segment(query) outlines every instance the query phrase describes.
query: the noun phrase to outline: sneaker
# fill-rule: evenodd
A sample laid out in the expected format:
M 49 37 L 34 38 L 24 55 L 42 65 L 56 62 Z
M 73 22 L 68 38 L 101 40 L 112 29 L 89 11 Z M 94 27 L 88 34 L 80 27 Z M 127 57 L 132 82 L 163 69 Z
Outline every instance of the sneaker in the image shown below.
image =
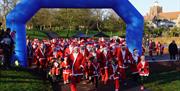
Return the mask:
M 127 86 L 127 82 L 124 82 L 124 86 Z
M 141 86 L 140 89 L 142 91 L 144 91 L 144 86 Z
M 115 89 L 115 91 L 119 91 L 119 89 Z

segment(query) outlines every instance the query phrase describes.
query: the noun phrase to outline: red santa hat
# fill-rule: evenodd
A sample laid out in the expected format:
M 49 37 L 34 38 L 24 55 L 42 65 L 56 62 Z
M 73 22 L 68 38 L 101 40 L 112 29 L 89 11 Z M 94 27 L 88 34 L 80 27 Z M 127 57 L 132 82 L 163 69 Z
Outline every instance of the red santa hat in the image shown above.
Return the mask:
M 58 62 L 54 62 L 53 64 L 56 68 L 57 66 L 58 68 L 59 64 Z
M 122 49 L 123 48 L 126 48 L 126 45 L 125 44 L 121 44 Z
M 104 43 L 100 43 L 100 48 L 104 48 L 105 46 L 105 44 Z
M 79 53 L 80 51 L 80 50 L 78 46 L 76 46 L 73 48 L 73 53 L 76 49 Z
M 56 43 L 58 41 L 56 39 L 52 39 L 52 43 Z
M 84 43 L 80 43 L 80 47 L 84 47 L 86 45 Z
M 133 51 L 137 51 L 136 47 L 134 50 L 133 48 Z

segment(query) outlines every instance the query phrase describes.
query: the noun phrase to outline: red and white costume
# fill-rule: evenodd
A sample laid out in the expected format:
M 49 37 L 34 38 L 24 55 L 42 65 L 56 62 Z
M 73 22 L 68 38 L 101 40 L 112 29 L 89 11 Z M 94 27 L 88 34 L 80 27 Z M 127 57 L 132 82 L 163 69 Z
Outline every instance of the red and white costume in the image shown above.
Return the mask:
M 140 61 L 140 56 L 133 54 L 131 58 L 131 62 L 130 67 L 132 74 L 134 74 L 138 73 L 138 71 L 137 66 Z
M 78 82 L 80 82 L 81 78 L 81 77 L 83 74 L 82 68 L 83 68 L 85 67 L 81 64 L 85 64 L 83 62 L 84 58 L 82 54 L 78 52 L 79 53 L 74 53 L 73 51 L 72 55 L 71 53 L 68 59 L 68 66 L 69 64 L 72 71 L 71 74 L 72 72 L 71 80 L 71 84 L 70 85 L 71 91 L 77 91 L 76 84 Z
M 69 83 L 69 78 L 71 74 L 71 71 L 67 62 L 67 57 L 65 57 L 63 63 L 62 61 L 61 66 L 63 69 L 63 76 L 64 84 Z
M 108 76 L 110 80 L 114 80 L 115 90 L 115 91 L 119 91 L 119 83 L 120 71 L 119 73 L 120 69 L 120 68 L 118 64 L 114 64 L 113 66 L 113 64 L 109 64 L 108 67 Z
M 113 54 L 111 52 L 105 49 L 106 50 L 102 49 L 104 50 L 100 49 L 102 50 L 100 58 L 101 62 L 100 60 L 100 69 L 101 77 L 102 83 L 103 81 L 105 85 L 108 79 L 108 69 L 107 65 L 108 63 L 112 58 L 111 54 Z
M 149 63 L 146 61 L 140 61 L 137 66 L 138 71 L 140 76 L 149 76 Z
M 53 66 L 50 71 L 50 75 L 55 76 L 61 75 L 60 74 L 59 64 L 56 62 L 54 62 Z
M 64 56 L 70 55 L 73 51 L 73 46 L 71 44 L 70 46 L 66 48 L 64 52 Z
M 38 60 L 39 60 L 40 66 L 44 67 L 46 63 L 46 60 L 45 49 L 38 47 L 35 52 Z
M 124 81 L 126 78 L 125 68 L 126 69 L 125 63 L 129 63 L 128 62 L 130 58 L 130 53 L 128 49 L 127 48 L 123 51 L 119 46 L 118 48 L 116 48 L 115 52 L 115 56 L 118 61 L 118 64 L 120 68 L 121 77 Z

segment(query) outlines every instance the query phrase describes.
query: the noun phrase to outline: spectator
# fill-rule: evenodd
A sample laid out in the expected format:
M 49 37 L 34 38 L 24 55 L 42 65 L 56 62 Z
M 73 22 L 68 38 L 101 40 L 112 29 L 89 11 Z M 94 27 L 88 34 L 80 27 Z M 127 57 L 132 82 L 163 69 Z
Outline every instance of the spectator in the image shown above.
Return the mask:
M 15 30 L 10 33 L 10 34 L 14 42 L 15 42 L 16 32 Z
M 31 40 L 28 38 L 27 41 L 27 54 L 28 62 L 28 66 L 31 67 L 32 63 L 33 58 L 32 60 L 33 56 L 33 49 Z
M 161 44 L 162 43 L 158 42 L 156 44 L 156 49 L 155 47 L 156 51 L 157 56 L 160 54 Z
M 169 48 L 170 58 L 171 60 L 175 60 L 176 58 L 176 54 L 177 56 L 178 50 L 177 45 L 174 40 L 173 40 L 169 46 L 168 50 Z
M 164 53 L 164 45 L 162 43 L 160 46 L 160 55 L 162 56 Z
M 180 62 L 180 46 L 178 49 L 178 59 Z
M 4 51 L 3 50 L 4 57 L 4 61 L 5 59 L 4 64 L 6 68 L 10 68 L 10 65 L 11 61 L 10 61 L 13 51 L 14 47 L 14 43 L 12 37 L 10 35 L 10 30 L 11 32 L 10 28 L 7 28 L 7 29 L 3 36 L 1 43 L 2 43 L 2 47 Z
M 0 23 L 0 42 L 2 40 L 4 32 L 1 21 Z

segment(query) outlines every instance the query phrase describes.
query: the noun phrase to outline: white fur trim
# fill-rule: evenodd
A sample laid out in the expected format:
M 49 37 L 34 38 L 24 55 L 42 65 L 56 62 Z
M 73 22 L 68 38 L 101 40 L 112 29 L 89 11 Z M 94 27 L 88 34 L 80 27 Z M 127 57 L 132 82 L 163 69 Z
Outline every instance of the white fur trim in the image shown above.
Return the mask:
M 84 74 L 82 73 L 78 74 L 72 74 L 72 76 L 79 76 Z

